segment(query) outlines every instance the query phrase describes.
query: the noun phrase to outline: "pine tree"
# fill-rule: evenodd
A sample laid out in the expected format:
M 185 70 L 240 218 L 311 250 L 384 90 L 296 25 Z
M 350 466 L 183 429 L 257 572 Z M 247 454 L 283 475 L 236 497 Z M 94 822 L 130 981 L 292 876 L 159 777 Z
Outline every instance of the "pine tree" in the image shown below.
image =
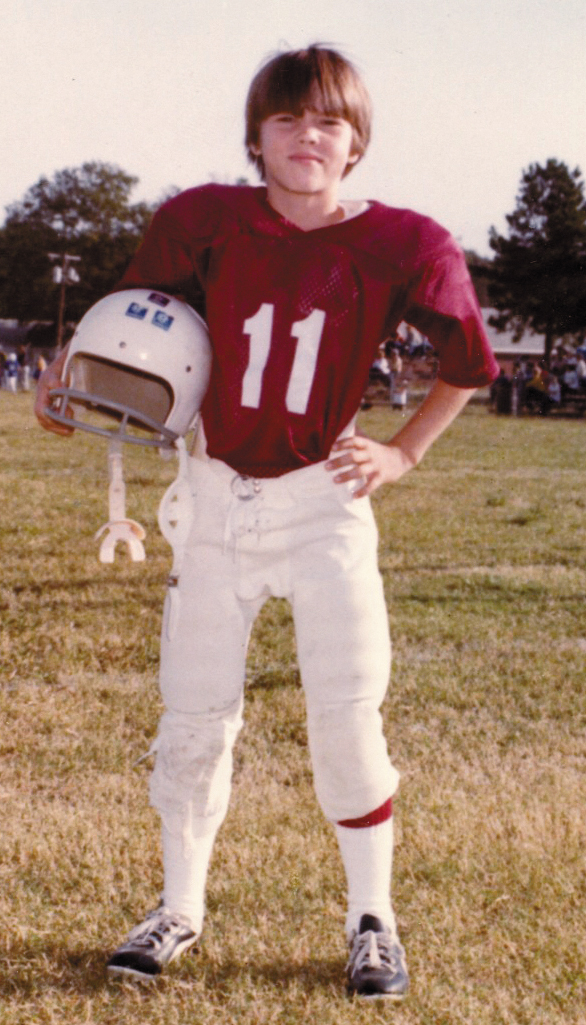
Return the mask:
M 490 271 L 489 292 L 491 303 L 500 312 L 490 320 L 499 329 L 513 328 L 516 341 L 527 327 L 545 336 L 544 358 L 548 361 L 554 341 L 564 335 L 582 333 L 586 328 L 586 206 L 580 169 L 570 171 L 565 164 L 550 158 L 545 165 L 533 164 L 523 173 L 515 211 L 506 217 L 510 229 L 507 239 L 491 228 L 490 245 L 496 254 Z

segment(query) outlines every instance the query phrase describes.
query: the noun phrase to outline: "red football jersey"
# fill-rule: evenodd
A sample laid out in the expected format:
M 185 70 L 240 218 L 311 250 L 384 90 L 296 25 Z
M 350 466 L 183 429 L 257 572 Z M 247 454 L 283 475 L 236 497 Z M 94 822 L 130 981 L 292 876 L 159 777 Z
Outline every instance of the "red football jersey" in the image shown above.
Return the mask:
M 447 232 L 427 217 L 374 202 L 357 217 L 305 233 L 269 206 L 264 187 L 211 185 L 182 192 L 161 207 L 119 287 L 149 287 L 180 296 L 196 307 L 208 323 L 214 355 L 211 380 L 202 411 L 209 455 L 223 460 L 239 472 L 258 477 L 276 476 L 326 458 L 336 438 L 357 413 L 379 344 L 405 320 L 428 336 L 439 357 L 439 376 L 445 382 L 465 388 L 489 384 L 499 371 L 484 331 L 476 297 L 461 250 Z

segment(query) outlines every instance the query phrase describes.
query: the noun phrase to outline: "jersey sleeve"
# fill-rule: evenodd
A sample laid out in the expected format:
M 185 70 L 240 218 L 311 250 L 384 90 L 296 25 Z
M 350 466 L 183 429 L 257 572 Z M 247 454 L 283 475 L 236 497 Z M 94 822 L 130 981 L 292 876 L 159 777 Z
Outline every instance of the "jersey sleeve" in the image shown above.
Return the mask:
M 423 333 L 434 347 L 439 361 L 438 375 L 441 380 L 456 387 L 469 388 L 481 387 L 492 382 L 498 374 L 499 368 L 486 334 L 478 302 L 463 252 L 449 235 L 438 252 L 428 257 L 416 276 L 415 282 L 409 294 L 405 320 Z
M 208 247 L 216 229 L 217 209 L 213 195 L 206 187 L 200 187 L 182 193 L 166 203 L 156 212 L 142 243 L 130 263 L 118 286 L 119 289 L 136 288 L 151 288 L 171 294 L 193 305 L 200 313 L 205 314 L 204 290 L 203 283 Z

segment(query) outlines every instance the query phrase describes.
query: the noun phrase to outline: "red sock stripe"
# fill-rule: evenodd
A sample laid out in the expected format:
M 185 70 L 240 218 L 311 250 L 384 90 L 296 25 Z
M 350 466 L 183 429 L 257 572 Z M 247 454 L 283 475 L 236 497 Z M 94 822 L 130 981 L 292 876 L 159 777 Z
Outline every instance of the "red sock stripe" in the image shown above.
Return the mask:
M 363 828 L 377 825 L 391 818 L 393 811 L 392 798 L 390 798 L 378 808 L 364 816 L 359 818 L 344 820 L 337 823 L 339 825 L 348 828 Z

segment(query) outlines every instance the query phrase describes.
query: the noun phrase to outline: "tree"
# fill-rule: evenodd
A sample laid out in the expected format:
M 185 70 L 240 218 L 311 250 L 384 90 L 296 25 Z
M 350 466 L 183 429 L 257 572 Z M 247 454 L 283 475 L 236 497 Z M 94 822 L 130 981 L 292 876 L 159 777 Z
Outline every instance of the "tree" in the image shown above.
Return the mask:
M 570 171 L 565 164 L 550 158 L 545 165 L 533 164 L 523 173 L 515 211 L 506 217 L 509 227 L 509 238 L 501 237 L 493 227 L 490 234 L 490 245 L 496 254 L 489 275 L 489 294 L 491 302 L 500 312 L 490 320 L 500 331 L 512 327 L 517 341 L 527 327 L 545 336 L 545 359 L 549 360 L 554 341 L 564 335 L 582 333 L 586 327 L 586 206 L 580 169 Z
M 130 204 L 130 196 L 139 179 L 108 163 L 90 162 L 77 168 L 58 171 L 52 180 L 43 177 L 29 189 L 22 200 L 8 207 L 5 225 L 0 231 L 0 316 L 26 320 L 54 320 L 57 314 L 58 290 L 53 280 L 53 266 L 48 254 L 53 253 L 60 257 L 67 253 L 81 257 L 75 268 L 81 281 L 67 289 L 66 318 L 77 321 L 91 305 L 114 287 L 138 245 L 150 220 L 152 209 L 146 203 Z
M 490 305 L 488 294 L 488 277 L 492 266 L 492 262 L 489 258 L 480 256 L 473 250 L 465 250 L 464 253 L 467 265 L 476 293 L 480 307 L 486 307 Z

